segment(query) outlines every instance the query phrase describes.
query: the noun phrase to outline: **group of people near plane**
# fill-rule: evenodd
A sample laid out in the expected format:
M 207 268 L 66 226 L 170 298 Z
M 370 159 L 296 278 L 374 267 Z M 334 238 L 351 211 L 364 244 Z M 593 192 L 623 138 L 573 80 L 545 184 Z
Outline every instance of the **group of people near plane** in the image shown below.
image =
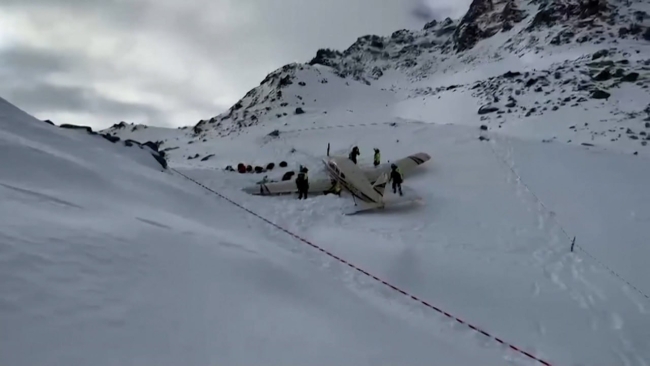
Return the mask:
M 295 181 L 299 194 L 298 199 L 307 199 L 309 189 L 308 172 L 308 167 L 301 167 Z M 392 182 L 392 188 L 395 195 L 398 191 L 401 196 L 402 194 L 402 190 L 401 185 L 403 181 L 403 175 L 396 164 L 391 164 L 391 170 L 388 182 Z M 351 161 L 357 164 L 357 158 L 360 154 L 359 146 L 354 146 L 348 156 Z M 337 180 L 332 180 L 333 187 L 327 193 L 333 193 L 340 196 L 341 190 L 340 184 Z M 374 148 L 374 153 L 373 164 L 376 168 L 380 165 L 381 157 L 379 148 Z

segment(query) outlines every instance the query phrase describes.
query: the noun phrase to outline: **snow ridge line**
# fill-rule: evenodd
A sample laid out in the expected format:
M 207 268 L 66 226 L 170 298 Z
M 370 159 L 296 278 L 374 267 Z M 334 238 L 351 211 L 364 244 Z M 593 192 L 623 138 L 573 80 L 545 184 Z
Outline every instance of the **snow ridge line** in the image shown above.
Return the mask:
M 519 174 L 515 171 L 514 167 L 509 164 L 497 154 L 492 145 L 490 145 L 490 149 L 497 159 L 505 165 L 515 176 L 520 184 L 521 183 L 526 190 L 547 213 L 550 218 L 555 222 L 566 237 L 570 243 L 573 239 L 568 233 L 562 224 L 556 219 L 555 215 L 551 215 L 552 212 L 537 195 L 529 187 L 523 180 Z M 634 290 L 642 296 L 649 300 L 650 300 L 650 296 L 646 294 L 597 258 L 581 246 L 578 244 L 573 244 L 595 262 L 608 271 L 614 276 Z
M 466 326 L 475 331 L 517 352 L 545 366 L 551 366 L 550 363 L 483 330 L 429 303 L 370 273 L 321 247 L 256 213 L 218 192 L 191 178 L 175 169 L 169 168 L 173 171 L 190 181 L 198 185 L 222 199 L 252 215 L 301 242 L 346 265 L 354 270 L 363 274 L 422 305 L 439 313 L 446 317 Z
M 381 122 L 363 123 L 343 125 L 339 125 L 325 126 L 306 128 L 289 130 L 279 131 L 282 133 L 292 133 L 305 131 L 322 130 L 326 129 L 343 128 L 368 127 L 372 126 L 387 125 L 396 126 L 402 124 L 424 124 L 423 122 L 417 121 L 402 121 L 400 122 Z

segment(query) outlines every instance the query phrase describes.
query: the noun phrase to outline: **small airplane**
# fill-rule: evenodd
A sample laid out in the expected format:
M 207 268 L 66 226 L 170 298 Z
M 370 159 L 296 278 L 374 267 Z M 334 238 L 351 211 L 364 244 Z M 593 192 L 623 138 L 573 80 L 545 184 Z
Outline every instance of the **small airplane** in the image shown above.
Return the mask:
M 329 178 L 310 180 L 309 194 L 325 194 L 333 191 L 334 186 L 337 182 L 354 197 L 358 198 L 362 202 L 352 213 L 386 207 L 387 202 L 384 198 L 384 193 L 392 164 L 396 165 L 404 175 L 411 173 L 415 168 L 432 158 L 427 154 L 420 152 L 398 160 L 392 163 L 386 163 L 375 167 L 359 167 L 346 157 L 336 156 L 323 159 Z M 297 193 L 297 188 L 294 182 L 290 181 L 260 183 L 254 186 L 243 188 L 245 192 L 255 195 L 280 195 Z M 406 197 L 396 202 L 402 202 L 415 199 Z

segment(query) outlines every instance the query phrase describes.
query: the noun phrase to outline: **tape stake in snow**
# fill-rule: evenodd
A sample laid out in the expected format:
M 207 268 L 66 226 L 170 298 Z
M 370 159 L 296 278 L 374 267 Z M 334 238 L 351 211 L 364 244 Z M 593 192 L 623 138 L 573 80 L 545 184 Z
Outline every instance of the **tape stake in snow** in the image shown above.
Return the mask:
M 466 326 L 474 331 L 479 333 L 514 351 L 531 359 L 545 366 L 551 366 L 550 363 L 499 338 L 445 311 L 394 285 L 364 270 L 359 267 L 319 246 L 260 215 L 218 192 L 206 186 L 176 170 L 172 168 L 170 169 L 190 181 L 198 185 L 226 201 L 263 221 L 303 243 L 310 246 L 337 261 L 397 292 L 426 307 L 450 319 Z
M 522 185 L 525 189 L 535 200 L 549 215 L 555 223 L 561 230 L 567 239 L 572 239 L 564 227 L 552 213 L 552 212 L 537 195 L 530 188 L 522 179 L 520 175 L 516 171 L 513 166 L 509 164 L 501 157 L 497 153 L 491 145 L 490 148 L 495 157 L 507 168 L 511 171 L 516 178 L 518 183 Z M 650 296 L 649 296 L 622 276 L 608 266 L 602 261 L 597 258 L 588 251 L 579 245 L 576 245 L 576 237 L 574 236 L 572 240 L 571 248 L 571 252 L 574 252 L 574 247 L 576 247 L 600 266 L 606 269 L 612 275 L 627 285 L 642 296 L 649 300 L 650 300 Z

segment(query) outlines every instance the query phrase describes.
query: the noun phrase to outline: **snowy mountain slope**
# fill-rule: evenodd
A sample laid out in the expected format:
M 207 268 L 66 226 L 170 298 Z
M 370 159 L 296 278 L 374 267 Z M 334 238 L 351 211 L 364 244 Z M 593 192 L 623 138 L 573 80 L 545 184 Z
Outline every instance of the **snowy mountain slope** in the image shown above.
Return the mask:
M 310 64 L 290 64 L 271 74 L 226 112 L 180 130 L 130 125 L 116 126 L 104 131 L 128 140 L 161 141 L 171 166 L 255 212 L 421 298 L 555 365 L 650 365 L 648 258 L 649 185 L 648 162 L 650 51 L 646 1 L 475 1 L 464 19 L 429 23 L 422 31 L 398 31 L 389 37 L 363 36 L 346 51 L 321 50 Z M 398 358 L 404 348 L 389 353 L 407 365 L 447 356 L 440 364 L 534 364 L 531 360 L 425 308 L 339 264 L 271 227 L 258 228 L 261 220 L 200 196 L 203 201 L 192 211 L 196 191 L 174 180 L 193 203 L 154 204 L 157 211 L 188 210 L 184 220 L 199 220 L 202 225 L 249 233 L 252 243 L 229 239 L 260 254 L 265 260 L 283 255 L 308 261 L 295 276 L 316 276 L 327 283 L 343 281 L 356 299 L 390 319 L 401 319 L 435 340 L 424 340 L 434 357 L 415 346 L 410 359 Z M 395 159 L 419 151 L 430 153 L 433 159 L 404 183 L 424 198 L 424 204 L 345 218 L 340 213 L 352 203 L 349 197 L 322 196 L 299 202 L 292 197 L 252 197 L 240 190 L 265 176 L 278 180 L 301 165 L 310 167 L 310 178 L 326 177 L 320 165 L 329 143 L 333 154 L 346 154 L 354 144 L 361 148 L 361 164 L 370 164 L 372 147 L 381 148 L 383 159 Z M 223 169 L 241 164 L 259 167 L 260 174 L 241 174 Z M 379 331 L 364 346 L 384 348 L 386 344 Z M 457 358 L 456 351 L 465 352 L 472 360 Z M 363 363 L 354 351 L 350 363 Z M 457 341 L 458 347 L 447 352 L 444 348 Z M 569 252 L 575 236 L 575 253 Z
M 599 52 L 552 64 L 543 69 L 530 68 L 526 70 L 516 68 L 507 62 L 500 63 L 499 75 L 477 81 L 474 74 L 457 75 L 456 80 L 460 83 L 451 88 L 445 86 L 420 88 L 409 98 L 395 106 L 395 114 L 407 118 L 436 123 L 449 123 L 476 126 L 485 125 L 490 129 L 505 134 L 528 138 L 574 144 L 588 143 L 630 153 L 648 154 L 648 134 L 650 130 L 650 108 L 649 48 L 639 46 L 640 53 L 625 52 L 618 48 L 610 51 Z M 445 110 L 445 119 L 440 118 L 440 110 Z
M 383 293 L 383 287 L 348 277 L 347 269 L 315 256 L 308 262 L 300 246 L 185 180 L 162 169 L 144 150 L 127 148 L 79 131 L 60 129 L 37 120 L 0 99 L 0 311 L 0 363 L 10 365 L 137 365 L 146 364 L 179 365 L 286 363 L 352 365 L 386 363 L 419 364 L 432 358 L 448 364 L 501 364 L 505 353 L 496 347 L 476 347 L 476 340 L 461 331 L 450 332 L 436 319 L 412 311 L 413 303 Z M 318 268 L 328 264 L 327 272 Z
M 210 150 L 216 156 L 207 162 L 190 161 L 180 170 L 235 201 L 427 301 L 514 343 L 554 364 L 610 365 L 615 364 L 644 365 L 650 358 L 648 300 L 578 249 L 573 255 L 569 250 L 574 235 L 578 244 L 647 294 L 650 290 L 645 281 L 649 273 L 644 262 L 648 256 L 647 233 L 649 195 L 646 188 L 650 182 L 644 158 L 567 145 L 547 144 L 488 133 L 489 141 L 480 141 L 475 128 L 412 123 L 373 126 L 367 125 L 337 129 L 317 129 L 286 133 L 260 144 L 265 131 L 252 127 L 247 135 L 222 140 Z M 371 163 L 371 146 L 380 146 L 385 159 L 395 159 L 420 150 L 430 153 L 433 160 L 412 177 L 406 177 L 406 184 L 424 198 L 424 204 L 351 217 L 340 215 L 353 201 L 348 197 L 318 196 L 302 202 L 292 197 L 256 197 L 240 192 L 240 188 L 259 180 L 260 176 L 206 169 L 211 165 L 219 167 L 234 159 L 250 155 L 250 149 L 270 161 L 288 160 L 291 166 L 308 165 L 312 179 L 324 176 L 319 159 L 330 141 L 333 153 L 344 153 L 355 143 L 361 148 L 363 164 Z M 279 179 L 281 172 L 272 171 L 268 177 Z M 317 257 L 307 246 L 302 252 Z M 481 347 L 493 344 L 484 339 Z
M 556 0 L 551 1 L 523 0 L 474 0 L 465 16 L 459 20 L 432 21 L 419 31 L 399 30 L 387 38 L 373 35 L 361 37 L 351 46 L 343 52 L 321 49 L 309 64 L 323 64 L 335 68 L 342 75 L 349 75 L 367 82 L 375 80 L 383 86 L 390 85 L 381 82 L 386 71 L 398 71 L 413 81 L 428 77 L 448 66 L 447 61 L 452 60 L 451 64 L 460 64 L 465 67 L 478 65 L 501 58 L 502 53 L 526 54 L 531 50 L 539 51 L 551 49 L 558 45 L 580 46 L 586 43 L 603 44 L 625 40 L 650 40 L 650 7 L 643 1 L 598 0 L 590 1 Z
M 172 139 L 171 165 L 250 209 L 420 297 L 555 364 L 596 365 L 645 365 L 650 363 L 647 272 L 649 210 L 647 159 L 649 155 L 648 74 L 649 46 L 645 40 L 617 38 L 526 47 L 505 47 L 511 32 L 518 34 L 529 26 L 527 18 L 508 31 L 480 40 L 470 49 L 456 54 L 452 47 L 440 57 L 433 52 L 421 57 L 432 60 L 428 71 L 388 67 L 376 80 L 352 73 L 327 84 L 309 82 L 299 86 L 310 66 L 293 66 L 277 75 L 292 75 L 292 84 L 278 88 L 283 91 L 294 87 L 313 98 L 292 101 L 282 118 L 272 114 L 278 102 L 254 97 L 278 92 L 260 87 L 245 98 L 240 110 L 272 110 L 243 127 L 205 122 L 197 134 L 170 130 L 165 147 Z M 239 190 L 267 176 L 277 180 L 301 164 L 310 167 L 310 178 L 326 177 L 320 166 L 329 142 L 332 154 L 346 154 L 353 145 L 361 147 L 362 164 L 370 164 L 372 147 L 380 147 L 384 159 L 395 159 L 421 150 L 432 155 L 432 161 L 405 183 L 424 197 L 424 205 L 347 218 L 340 214 L 352 201 L 325 196 L 297 202 L 293 197 L 251 197 Z M 277 167 L 259 174 L 240 174 L 222 169 L 240 163 L 263 167 L 272 161 Z M 328 69 L 315 65 L 321 73 L 342 73 L 335 62 Z M 380 61 L 361 59 L 365 71 Z M 479 336 L 480 347 L 492 348 L 493 343 Z M 535 32 L 553 32 L 561 28 L 535 28 Z M 288 168 L 277 168 L 279 161 L 287 161 Z M 319 258 L 306 247 L 301 253 Z M 300 105 L 305 114 L 290 113 Z M 575 236 L 576 252 L 569 252 Z M 467 328 L 450 326 L 455 332 Z
M 439 123 L 482 125 L 518 136 L 580 144 L 599 144 L 621 151 L 643 154 L 647 151 L 647 132 L 641 134 L 649 120 L 647 98 L 650 91 L 650 5 L 642 1 L 603 0 L 583 2 L 571 1 L 475 0 L 466 15 L 460 20 L 432 21 L 420 31 L 399 30 L 388 37 L 363 36 L 345 51 L 320 50 L 309 64 L 289 64 L 270 74 L 227 112 L 178 131 L 169 131 L 167 148 L 174 149 L 188 143 L 212 144 L 214 138 L 245 133 L 247 127 L 261 125 L 270 129 L 289 129 L 295 124 L 318 126 L 352 124 L 359 120 L 385 122 L 398 118 Z M 110 128 L 109 132 L 124 137 L 133 135 L 127 128 Z M 444 112 L 450 120 L 439 120 L 440 109 L 453 109 L 454 113 Z M 176 152 L 176 159 L 184 159 L 193 156 Z M 496 109 L 478 111 L 488 104 L 495 104 Z M 538 123 L 540 119 L 558 123 Z

